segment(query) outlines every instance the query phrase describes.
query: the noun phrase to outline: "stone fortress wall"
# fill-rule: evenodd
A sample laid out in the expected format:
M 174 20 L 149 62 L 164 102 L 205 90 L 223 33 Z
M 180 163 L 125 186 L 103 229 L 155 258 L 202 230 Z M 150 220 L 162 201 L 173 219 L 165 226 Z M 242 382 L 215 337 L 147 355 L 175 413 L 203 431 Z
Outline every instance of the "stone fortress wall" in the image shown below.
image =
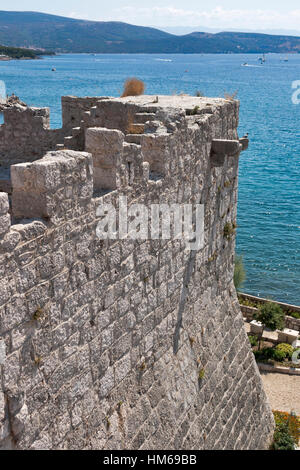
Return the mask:
M 244 328 L 233 282 L 239 153 L 247 144 L 247 139 L 237 139 L 239 104 L 235 101 L 182 96 L 172 97 L 143 97 L 118 99 L 63 97 L 63 128 L 52 132 L 48 125 L 49 111 L 36 109 L 10 110 L 0 131 L 0 156 L 4 168 L 10 162 L 10 191 L 0 193 L 0 448 L 35 449 L 265 449 L 270 443 L 274 427 L 273 418 Z M 96 235 L 98 205 L 102 202 L 118 205 L 119 195 L 127 196 L 129 204 L 200 203 L 205 205 L 205 245 L 200 251 L 188 251 L 183 240 L 99 240 Z M 29 128 L 35 136 L 36 147 L 30 143 Z M 18 133 L 11 123 L 20 118 Z

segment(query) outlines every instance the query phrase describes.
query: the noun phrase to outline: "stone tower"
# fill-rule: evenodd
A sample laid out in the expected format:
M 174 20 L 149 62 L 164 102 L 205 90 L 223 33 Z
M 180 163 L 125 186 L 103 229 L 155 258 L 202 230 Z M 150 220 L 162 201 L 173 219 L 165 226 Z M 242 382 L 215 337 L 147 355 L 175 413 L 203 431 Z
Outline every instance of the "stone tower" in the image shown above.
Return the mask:
M 0 236 L 0 448 L 36 449 L 266 449 L 271 442 L 274 422 L 244 327 L 233 283 L 239 156 L 248 141 L 237 136 L 239 104 L 234 100 L 182 97 L 143 97 L 121 99 L 63 97 L 63 129 L 50 130 L 48 110 L 19 107 L 6 111 L 5 122 L 0 128 Z M 154 204 L 200 204 L 204 206 L 204 243 L 199 250 L 189 250 L 183 239 L 135 239 L 131 238 L 100 240 L 95 232 L 100 219 L 98 205 L 109 204 L 118 207 L 119 196 L 127 197 L 128 206 L 138 203 L 149 207 Z

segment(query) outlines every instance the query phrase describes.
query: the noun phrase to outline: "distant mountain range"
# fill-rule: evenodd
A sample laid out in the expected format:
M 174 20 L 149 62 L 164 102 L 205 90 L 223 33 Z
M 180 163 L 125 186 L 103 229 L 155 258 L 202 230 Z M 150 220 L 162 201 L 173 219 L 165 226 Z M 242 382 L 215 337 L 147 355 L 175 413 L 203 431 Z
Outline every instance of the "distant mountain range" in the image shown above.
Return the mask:
M 222 28 L 202 26 L 155 26 L 159 29 L 166 32 L 177 35 L 184 35 L 189 34 L 196 31 L 203 31 L 211 33 L 219 33 L 225 30 Z M 243 29 L 243 32 L 248 33 L 252 33 L 272 35 L 291 36 L 300 36 L 300 26 L 299 30 L 277 29 L 260 29 L 256 30 L 252 29 Z M 231 28 L 225 31 L 230 32 L 239 32 L 241 29 Z
M 225 32 L 217 33 L 197 32 L 179 36 L 153 28 L 137 26 L 119 22 L 100 22 L 75 19 L 34 12 L 16 12 L 0 11 L 0 44 L 17 47 L 35 48 L 68 53 L 202 53 L 294 53 L 300 53 L 300 37 L 294 36 L 261 34 L 255 33 Z

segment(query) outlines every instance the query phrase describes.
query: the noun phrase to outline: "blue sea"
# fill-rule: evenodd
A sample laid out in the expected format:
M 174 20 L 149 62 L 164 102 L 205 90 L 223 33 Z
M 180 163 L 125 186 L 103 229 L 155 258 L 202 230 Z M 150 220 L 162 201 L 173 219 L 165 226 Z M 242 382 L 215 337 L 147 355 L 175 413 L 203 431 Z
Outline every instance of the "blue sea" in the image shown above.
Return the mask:
M 276 54 L 267 54 L 265 65 L 260 65 L 257 55 L 97 55 L 82 54 L 47 57 L 42 60 L 0 62 L 0 79 L 4 81 L 9 94 L 14 92 L 30 105 L 40 107 L 49 106 L 51 110 L 51 127 L 61 127 L 60 95 L 95 96 L 119 96 L 125 79 L 130 76 L 136 76 L 145 81 L 148 94 L 170 94 L 183 92 L 193 94 L 198 90 L 207 96 L 223 97 L 225 92 L 236 93 L 241 102 L 240 125 L 240 134 L 249 133 L 251 143 L 248 151 L 241 154 L 240 165 L 237 252 L 243 255 L 247 274 L 244 291 L 253 294 L 300 305 L 300 113 L 300 105 L 292 104 L 292 82 L 300 79 L 300 55 L 288 55 L 288 62 L 283 61 L 283 57 Z

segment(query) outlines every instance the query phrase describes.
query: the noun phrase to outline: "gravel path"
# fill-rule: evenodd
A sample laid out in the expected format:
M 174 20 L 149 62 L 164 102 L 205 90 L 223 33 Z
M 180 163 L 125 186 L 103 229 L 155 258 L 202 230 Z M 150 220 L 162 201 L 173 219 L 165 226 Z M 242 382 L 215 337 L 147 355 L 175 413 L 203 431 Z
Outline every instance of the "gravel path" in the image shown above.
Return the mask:
M 289 412 L 294 411 L 299 417 L 300 413 L 300 376 L 293 376 L 284 374 L 272 373 L 261 372 L 261 374 L 265 390 L 271 404 L 271 408 L 276 410 Z

